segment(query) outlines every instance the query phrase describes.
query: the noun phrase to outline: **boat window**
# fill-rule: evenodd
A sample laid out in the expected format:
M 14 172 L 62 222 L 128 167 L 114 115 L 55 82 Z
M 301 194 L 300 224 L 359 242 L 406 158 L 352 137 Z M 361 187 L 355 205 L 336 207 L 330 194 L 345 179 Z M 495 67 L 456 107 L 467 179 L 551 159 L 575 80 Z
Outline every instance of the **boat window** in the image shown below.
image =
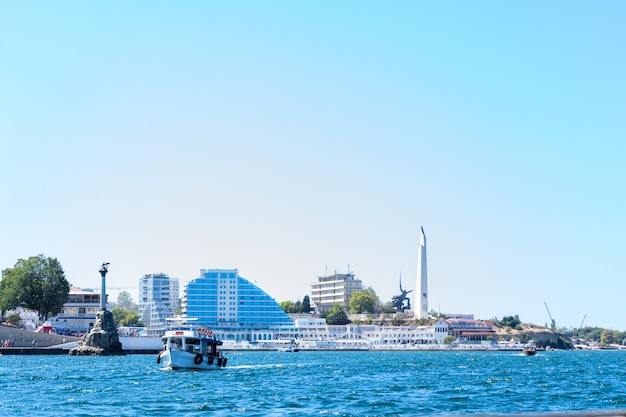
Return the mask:
M 182 339 L 180 338 L 171 338 L 171 348 L 177 350 L 182 349 Z
M 185 346 L 186 351 L 191 352 L 200 352 L 200 339 L 191 338 L 187 338 L 186 341 L 186 348 Z

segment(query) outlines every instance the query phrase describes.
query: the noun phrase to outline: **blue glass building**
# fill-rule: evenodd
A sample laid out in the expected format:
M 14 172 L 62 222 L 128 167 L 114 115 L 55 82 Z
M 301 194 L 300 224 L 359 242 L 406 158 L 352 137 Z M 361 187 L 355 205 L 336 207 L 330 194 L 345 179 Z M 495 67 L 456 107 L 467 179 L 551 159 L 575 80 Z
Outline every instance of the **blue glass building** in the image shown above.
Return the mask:
M 222 339 L 243 340 L 266 340 L 271 329 L 283 326 L 293 326 L 292 321 L 276 301 L 261 289 L 239 275 L 237 270 L 201 269 L 199 278 L 194 279 L 185 284 L 181 306 L 183 315 L 198 318 L 199 324 L 210 327 L 218 331 Z

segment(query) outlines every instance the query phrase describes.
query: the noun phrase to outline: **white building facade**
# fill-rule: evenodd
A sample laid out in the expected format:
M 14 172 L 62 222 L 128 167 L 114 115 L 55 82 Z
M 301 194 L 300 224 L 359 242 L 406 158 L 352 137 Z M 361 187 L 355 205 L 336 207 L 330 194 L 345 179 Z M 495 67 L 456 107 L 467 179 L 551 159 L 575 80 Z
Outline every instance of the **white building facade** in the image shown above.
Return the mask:
M 352 295 L 356 292 L 363 291 L 362 281 L 356 277 L 353 273 L 343 274 L 336 274 L 318 277 L 318 282 L 311 283 L 311 305 L 318 314 L 328 311 L 333 305 L 338 304 L 348 310 L 349 306 L 349 301 Z
M 167 274 L 159 273 L 145 275 L 139 279 L 139 300 L 138 304 L 140 320 L 146 327 L 148 334 L 163 334 L 166 327 L 166 318 L 174 316 L 174 310 L 180 308 L 179 295 L 179 282 L 178 278 L 170 278 Z
M 100 291 L 86 288 L 71 287 L 68 295 L 68 299 L 58 315 L 48 319 L 51 325 L 58 334 L 76 335 L 89 332 L 95 323 L 96 315 L 100 309 L 101 299 L 101 295 Z
M 297 341 L 300 347 L 314 349 L 372 349 L 380 348 L 439 347 L 443 346 L 445 337 L 449 335 L 448 331 L 449 327 L 445 320 L 440 320 L 429 326 L 386 326 L 357 324 L 339 325 L 327 325 L 326 320 L 322 318 L 298 318 L 294 320 L 294 324 L 292 329 L 283 328 L 276 331 L 275 340 L 288 339 Z

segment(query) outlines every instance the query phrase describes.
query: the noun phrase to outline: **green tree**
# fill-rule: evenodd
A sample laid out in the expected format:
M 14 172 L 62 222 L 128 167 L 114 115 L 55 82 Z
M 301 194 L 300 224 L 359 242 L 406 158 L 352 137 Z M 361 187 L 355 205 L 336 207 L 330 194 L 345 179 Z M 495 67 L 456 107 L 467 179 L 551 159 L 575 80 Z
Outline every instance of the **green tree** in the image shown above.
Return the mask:
M 143 326 L 143 323 L 140 322 L 140 318 L 138 313 L 133 311 L 127 311 L 125 317 L 117 324 L 124 326 Z
M 138 313 L 134 311 L 129 311 L 122 308 L 118 306 L 112 309 L 113 318 L 117 326 L 143 326 L 143 323 L 139 320 L 140 318 Z
M 378 313 L 382 313 L 391 314 L 395 313 L 395 309 L 392 301 L 389 301 L 377 307 L 381 308 L 380 309 L 380 311 L 375 311 Z
M 617 340 L 615 336 L 615 332 L 607 329 L 604 329 L 601 333 L 600 338 L 600 342 L 604 344 L 612 344 L 617 342 Z
M 279 303 L 279 305 L 286 313 L 291 314 L 295 312 L 295 305 L 293 301 L 289 300 L 285 301 L 283 301 Z
M 371 291 L 363 290 L 365 291 L 357 292 L 353 293 L 350 299 L 349 304 L 351 313 L 374 313 L 375 306 L 377 301 L 376 295 Z
M 126 291 L 121 291 L 118 295 L 117 300 L 115 304 L 115 306 L 127 311 L 135 311 L 137 310 L 137 306 L 133 301 L 131 295 Z
M 457 339 L 453 336 L 446 336 L 445 338 L 444 336 L 443 343 L 446 344 L 451 344 Z
M 310 311 L 310 300 L 308 296 L 305 296 L 302 302 L 299 300 L 294 303 L 293 301 L 289 300 L 280 302 L 279 305 L 287 314 L 307 313 L 307 315 Z
M 423 317 L 419 319 L 415 322 L 418 326 L 425 326 L 429 324 L 429 319 L 425 317 Z
M 515 329 L 519 327 L 517 326 L 521 326 L 521 322 L 518 315 L 514 315 L 516 316 L 506 316 L 502 318 L 499 322 L 501 326 L 505 327 L 509 327 Z
M 21 318 L 19 315 L 14 313 L 14 314 L 9 315 L 8 319 L 7 317 L 7 322 L 8 322 L 13 325 L 18 325 L 21 319 Z
M 119 326 L 121 322 L 125 319 L 127 312 L 127 311 L 121 308 L 116 306 L 111 311 L 113 315 L 114 323 Z
M 350 323 L 346 312 L 343 307 L 339 304 L 335 304 L 323 315 L 326 319 L 327 324 L 334 325 L 341 325 Z
M 604 329 L 597 327 L 586 327 L 582 329 L 581 328 L 579 333 L 581 338 L 588 340 L 597 342 L 600 341 L 601 334 Z
M 370 314 L 378 312 L 382 310 L 379 299 L 374 290 L 370 286 L 362 291 L 353 293 L 350 298 L 349 305 L 351 313 L 370 313 Z
M 61 265 L 57 259 L 39 255 L 32 256 L 25 260 L 20 258 L 13 268 L 8 268 L 2 271 L 2 281 L 0 281 L 0 310 L 6 310 L 20 306 L 38 311 L 40 317 L 45 321 L 49 316 L 58 314 L 67 300 L 69 292 L 69 285 Z
M 392 327 L 393 326 L 401 326 L 405 324 L 405 320 L 402 318 L 396 315 L 395 314 L 391 320 Z
M 311 308 L 310 299 L 308 295 L 305 295 L 303 299 L 301 309 L 303 310 L 300 312 L 307 314 L 309 314 L 311 310 Z

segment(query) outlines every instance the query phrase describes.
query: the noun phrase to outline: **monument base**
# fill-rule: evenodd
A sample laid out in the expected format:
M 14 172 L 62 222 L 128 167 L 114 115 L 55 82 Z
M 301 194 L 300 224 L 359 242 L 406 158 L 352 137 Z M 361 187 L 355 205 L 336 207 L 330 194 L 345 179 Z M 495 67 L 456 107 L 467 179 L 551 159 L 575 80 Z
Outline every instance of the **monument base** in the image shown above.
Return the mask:
M 113 318 L 113 314 L 109 311 L 105 309 L 101 309 L 97 314 L 94 328 L 88 334 L 84 336 L 78 347 L 74 348 L 69 351 L 69 355 L 125 355 L 122 347 Z

